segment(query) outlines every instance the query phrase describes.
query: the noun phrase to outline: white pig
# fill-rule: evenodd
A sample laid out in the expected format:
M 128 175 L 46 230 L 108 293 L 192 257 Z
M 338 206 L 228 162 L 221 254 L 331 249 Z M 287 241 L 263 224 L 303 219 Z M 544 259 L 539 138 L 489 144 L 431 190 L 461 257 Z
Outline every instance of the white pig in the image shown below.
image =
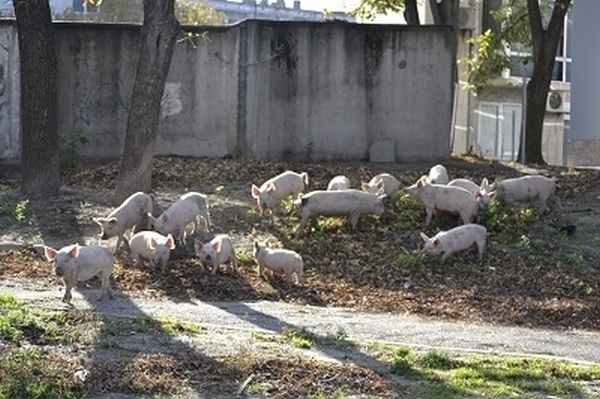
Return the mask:
M 497 188 L 498 198 L 510 204 L 518 201 L 537 200 L 537 205 L 540 212 L 547 210 L 547 200 L 553 200 L 560 207 L 560 200 L 557 195 L 557 191 L 561 188 L 555 178 L 550 178 L 543 176 L 534 175 L 515 178 L 506 179 L 494 184 L 488 184 L 487 179 L 484 179 L 483 185 L 489 189 Z
M 114 261 L 113 255 L 108 248 L 100 246 L 82 246 L 76 244 L 62 247 L 60 251 L 48 246 L 44 246 L 44 253 L 47 260 L 54 263 L 54 267 L 55 275 L 62 278 L 65 284 L 65 293 L 62 299 L 63 302 L 69 303 L 72 297 L 71 290 L 78 281 L 86 281 L 96 276 L 100 277 L 101 281 L 101 289 L 97 299 L 100 300 L 107 295 L 112 299 L 113 295 L 110 285 L 110 277 L 112 273 Z
M 114 210 L 105 218 L 94 218 L 93 221 L 102 227 L 100 238 L 104 240 L 108 239 L 114 236 L 118 237 L 117 243 L 115 249 L 115 253 L 118 249 L 123 240 L 123 236 L 126 231 L 130 229 L 135 232 L 134 226 L 139 226 L 138 229 L 148 222 L 145 222 L 148 213 L 152 213 L 153 209 L 153 201 L 150 195 L 140 192 L 136 192 L 126 199 L 119 207 Z
M 329 191 L 340 190 L 350 189 L 350 181 L 346 176 L 342 175 L 338 175 L 331 179 L 327 187 L 328 192 Z
M 254 241 L 253 254 L 259 266 L 259 276 L 265 278 L 264 273 L 264 269 L 265 267 L 276 273 L 284 273 L 289 282 L 293 282 L 293 275 L 296 274 L 296 282 L 300 283 L 303 278 L 303 261 L 301 256 L 297 253 L 291 250 L 283 249 L 271 249 L 267 243 L 259 243 L 258 241 Z
M 459 213 L 464 224 L 471 223 L 472 219 L 477 215 L 479 208 L 479 202 L 477 197 L 461 187 L 448 186 L 437 184 L 431 184 L 425 175 L 414 184 L 406 189 L 409 196 L 421 202 L 425 205 L 427 215 L 425 224 L 429 224 L 434 213 L 434 211 L 439 210 Z
M 470 180 L 466 179 L 458 178 L 460 179 L 454 179 L 447 184 L 447 186 L 451 186 L 460 187 L 465 189 L 473 194 L 478 198 L 480 211 L 484 211 L 488 208 L 489 204 L 496 196 L 496 192 L 494 191 L 488 192 L 484 187 L 480 187 L 476 184 Z
M 430 183 L 435 184 L 439 184 L 444 185 L 450 182 L 446 168 L 442 165 L 438 164 L 430 168 L 427 177 Z
M 164 271 L 166 265 L 170 257 L 170 251 L 174 249 L 175 247 L 174 239 L 170 234 L 166 237 L 159 233 L 154 231 L 142 231 L 133 235 L 128 242 L 137 264 L 141 265 L 144 259 L 145 260 L 149 261 L 152 266 L 157 267 Z
M 367 183 L 363 182 L 361 186 L 362 190 L 373 194 L 377 194 L 381 193 L 381 188 L 383 191 L 387 197 L 392 198 L 397 194 L 400 189 L 400 181 L 390 174 L 386 173 L 382 173 L 375 176 Z
M 186 232 L 186 227 L 190 222 L 194 224 L 193 230 L 194 234 L 198 229 L 198 217 L 201 216 L 205 222 L 206 229 L 210 231 L 210 221 L 209 208 L 206 195 L 195 192 L 189 192 L 183 195 L 164 212 L 160 216 L 156 218 L 148 214 L 153 229 L 164 235 L 172 234 L 182 246 L 185 244 Z
M 270 224 L 273 225 L 273 210 L 285 199 L 291 195 L 295 199 L 298 195 L 304 191 L 306 185 L 308 185 L 308 175 L 306 172 L 298 173 L 291 171 L 286 171 L 263 183 L 259 188 L 253 184 L 251 190 L 252 197 L 255 198 L 260 209 L 261 217 L 266 209 L 269 213 L 270 219 Z
M 486 228 L 477 224 L 466 224 L 454 228 L 447 231 L 443 231 L 430 238 L 422 232 L 420 234 L 425 243 L 423 250 L 427 253 L 433 255 L 441 255 L 441 264 L 455 252 L 465 250 L 476 244 L 478 251 L 480 261 L 484 253 L 487 236 Z
M 361 214 L 372 214 L 381 215 L 384 211 L 384 205 L 382 200 L 386 197 L 384 194 L 380 195 L 371 194 L 357 190 L 350 190 L 328 191 L 317 190 L 300 196 L 295 203 L 300 206 L 301 222 L 296 234 L 296 239 L 301 234 L 310 218 L 318 216 L 344 216 L 348 217 L 354 232 L 359 218 Z
M 211 273 L 215 276 L 219 265 L 231 262 L 232 270 L 237 271 L 237 262 L 234 247 L 231 238 L 225 234 L 218 234 L 209 243 L 203 243 L 196 239 L 194 247 L 196 255 L 198 256 L 202 263 L 209 264 L 212 268 Z

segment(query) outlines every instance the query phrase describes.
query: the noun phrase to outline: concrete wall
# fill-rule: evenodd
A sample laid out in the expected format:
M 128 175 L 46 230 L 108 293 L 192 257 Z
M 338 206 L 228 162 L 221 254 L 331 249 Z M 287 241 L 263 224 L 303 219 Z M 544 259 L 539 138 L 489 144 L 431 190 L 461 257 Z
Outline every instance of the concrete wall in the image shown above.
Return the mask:
M 249 21 L 230 27 L 197 28 L 200 37 L 177 43 L 165 89 L 156 151 L 158 155 L 221 156 L 239 151 L 247 156 L 277 158 L 304 158 L 308 152 L 317 159 L 366 159 L 370 145 L 380 139 L 391 139 L 395 143 L 396 161 L 434 160 L 448 158 L 451 117 L 451 73 L 452 55 L 447 44 L 452 32 L 444 27 L 417 27 L 299 22 Z M 82 131 L 91 142 L 80 150 L 85 158 L 114 158 L 121 154 L 135 66 L 139 27 L 77 24 L 56 24 L 59 66 L 59 134 L 68 135 L 74 131 Z M 9 126 L 0 130 L 0 158 L 18 160 L 18 52 L 14 23 L 0 22 L 0 63 L 13 79 L 2 98 L 8 104 L 0 109 L 0 126 Z
M 575 165 L 596 166 L 600 165 L 600 67 L 600 42 L 597 37 L 599 31 L 597 17 L 600 13 L 600 2 L 596 0 L 576 0 L 573 7 L 573 36 L 572 40 L 573 52 L 571 96 L 571 125 L 568 164 Z

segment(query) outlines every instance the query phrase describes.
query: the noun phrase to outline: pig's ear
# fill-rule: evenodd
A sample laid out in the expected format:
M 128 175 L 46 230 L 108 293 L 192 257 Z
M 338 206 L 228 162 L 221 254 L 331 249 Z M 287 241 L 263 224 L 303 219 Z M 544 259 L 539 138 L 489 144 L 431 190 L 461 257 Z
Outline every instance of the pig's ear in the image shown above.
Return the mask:
M 217 241 L 212 245 L 214 250 L 217 252 L 219 252 L 221 247 L 221 241 Z
M 259 249 L 259 245 L 260 245 L 258 241 L 255 240 L 253 246 L 254 244 L 254 248 L 257 252 Z
M 200 240 L 196 239 L 194 241 L 194 246 L 195 252 L 199 252 L 202 247 L 203 247 L 203 243 Z
M 152 250 L 156 248 L 157 244 L 156 240 L 153 238 L 151 238 L 149 244 L 150 249 L 152 249 Z
M 171 234 L 169 234 L 165 243 L 165 246 L 171 250 L 175 248 L 175 243 L 173 238 Z
M 57 252 L 54 248 L 46 246 L 44 248 L 44 254 L 46 258 L 49 262 L 54 261 L 56 256 Z
M 429 239 L 429 237 L 422 232 L 420 232 L 420 236 L 426 243 Z
M 425 179 L 421 178 L 417 183 L 417 188 L 422 188 L 425 184 Z
M 495 191 L 491 191 L 493 192 L 489 192 L 488 195 L 490 199 L 491 200 L 496 198 L 496 196 L 497 192 Z
M 103 225 L 103 223 L 107 220 L 104 218 L 93 218 L 92 220 L 99 225 Z
M 267 186 L 266 191 L 271 193 L 276 191 L 276 188 L 273 183 L 271 183 Z
M 383 180 L 381 179 L 379 179 L 376 184 L 377 188 L 379 189 L 383 189 L 385 184 Z
M 361 182 L 361 188 L 363 191 L 367 191 L 369 190 L 369 186 L 368 183 L 364 182 Z
M 433 244 L 436 246 L 442 245 L 441 244 L 440 240 L 436 238 L 436 239 L 433 240 Z
M 80 251 L 80 246 L 77 244 L 76 244 L 69 250 L 68 255 L 73 258 L 74 258 L 78 256 Z
M 109 219 L 108 218 L 107 222 L 112 225 L 113 225 L 117 224 L 118 220 L 117 218 L 113 217 Z
M 479 198 L 483 196 L 482 192 L 479 190 L 477 190 L 474 194 L 476 198 Z
M 260 195 L 260 190 L 257 186 L 253 184 L 251 189 L 251 193 L 253 198 L 258 198 Z
M 480 187 L 485 189 L 486 188 L 488 187 L 489 183 L 487 178 L 483 178 L 482 183 L 481 181 Z

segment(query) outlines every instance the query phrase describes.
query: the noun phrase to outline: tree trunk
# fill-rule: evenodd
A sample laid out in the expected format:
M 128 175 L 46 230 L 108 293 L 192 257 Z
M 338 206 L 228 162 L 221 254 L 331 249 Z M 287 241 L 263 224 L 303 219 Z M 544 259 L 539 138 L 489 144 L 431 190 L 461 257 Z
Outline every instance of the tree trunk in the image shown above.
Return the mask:
M 128 119 L 123 153 L 116 185 L 115 200 L 118 204 L 136 191 L 151 191 L 151 174 L 160 114 L 162 96 L 174 48 L 176 37 L 179 31 L 179 24 L 174 15 L 174 0 L 144 0 L 144 18 L 140 38 L 139 54 Z
M 403 14 L 407 25 L 420 25 L 420 21 L 417 4 L 417 0 L 405 0 L 404 12 Z
M 534 68 L 532 78 L 527 87 L 526 117 L 525 130 L 525 149 L 519 148 L 519 158 L 525 152 L 525 163 L 532 164 L 545 164 L 542 153 L 542 139 L 547 96 L 549 91 L 558 45 L 563 34 L 564 19 L 571 4 L 572 0 L 555 0 L 553 12 L 545 30 L 543 26 L 543 22 L 540 7 L 538 0 L 528 0 L 528 14 L 531 27 Z
M 21 88 L 21 140 L 22 174 L 21 191 L 27 195 L 55 195 L 58 191 L 60 184 L 59 157 L 57 125 L 57 61 L 54 43 L 54 34 L 48 0 L 13 0 L 14 8 L 17 22 L 20 62 Z
M 542 137 L 547 97 L 551 80 L 551 75 L 552 69 L 545 68 L 543 65 L 539 68 L 534 65 L 534 74 L 527 86 L 527 95 L 526 108 L 527 112 L 525 128 L 526 135 L 525 138 L 525 163 L 532 164 L 545 164 L 542 153 Z M 552 57 L 552 68 L 554 65 L 554 57 Z

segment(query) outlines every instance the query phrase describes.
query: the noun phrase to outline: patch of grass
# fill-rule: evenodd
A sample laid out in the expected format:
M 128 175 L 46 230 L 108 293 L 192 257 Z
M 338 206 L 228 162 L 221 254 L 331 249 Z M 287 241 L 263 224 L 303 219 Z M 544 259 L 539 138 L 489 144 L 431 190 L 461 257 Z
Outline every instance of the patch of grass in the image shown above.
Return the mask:
M 96 319 L 92 312 L 70 311 L 50 311 L 39 308 L 30 308 L 26 302 L 19 301 L 10 296 L 0 295 L 0 339 L 15 344 L 21 344 L 25 342 L 32 344 L 68 344 L 76 342 L 87 343 L 86 335 L 88 329 L 80 327 L 92 323 L 96 323 Z
M 282 333 L 283 342 L 286 342 L 295 347 L 303 349 L 309 349 L 313 346 L 315 338 L 313 334 L 304 329 L 296 329 L 284 327 Z
M 200 334 L 204 332 L 205 328 L 199 325 L 194 323 L 190 323 L 179 320 L 169 317 L 164 317 L 156 319 L 162 331 L 168 334 L 176 334 L 180 333 L 195 334 Z
M 85 396 L 82 388 L 73 377 L 73 370 L 70 369 L 71 365 L 65 360 L 61 359 L 54 355 L 48 355 L 35 348 L 14 348 L 0 356 L 0 399 L 27 398 L 61 399 L 78 398 Z
M 588 366 L 542 358 L 496 357 L 479 355 L 457 356 L 435 350 L 424 352 L 418 352 L 406 347 L 385 350 L 388 354 L 383 356 L 391 372 L 420 382 L 414 397 L 428 398 L 501 397 L 529 397 L 541 394 L 545 397 L 563 395 L 581 395 L 583 391 L 583 383 L 600 379 L 600 365 Z
M 497 235 L 501 242 L 509 244 L 513 242 L 520 237 L 525 236 L 527 232 L 533 223 L 539 220 L 539 215 L 537 211 L 534 207 L 507 206 L 501 201 L 494 200 L 489 203 L 488 211 L 481 216 L 481 223 L 488 231 Z
M 394 260 L 394 265 L 400 268 L 409 269 L 409 270 L 416 269 L 420 269 L 426 267 L 429 263 L 431 258 L 424 252 L 420 251 L 416 253 L 399 253 Z

